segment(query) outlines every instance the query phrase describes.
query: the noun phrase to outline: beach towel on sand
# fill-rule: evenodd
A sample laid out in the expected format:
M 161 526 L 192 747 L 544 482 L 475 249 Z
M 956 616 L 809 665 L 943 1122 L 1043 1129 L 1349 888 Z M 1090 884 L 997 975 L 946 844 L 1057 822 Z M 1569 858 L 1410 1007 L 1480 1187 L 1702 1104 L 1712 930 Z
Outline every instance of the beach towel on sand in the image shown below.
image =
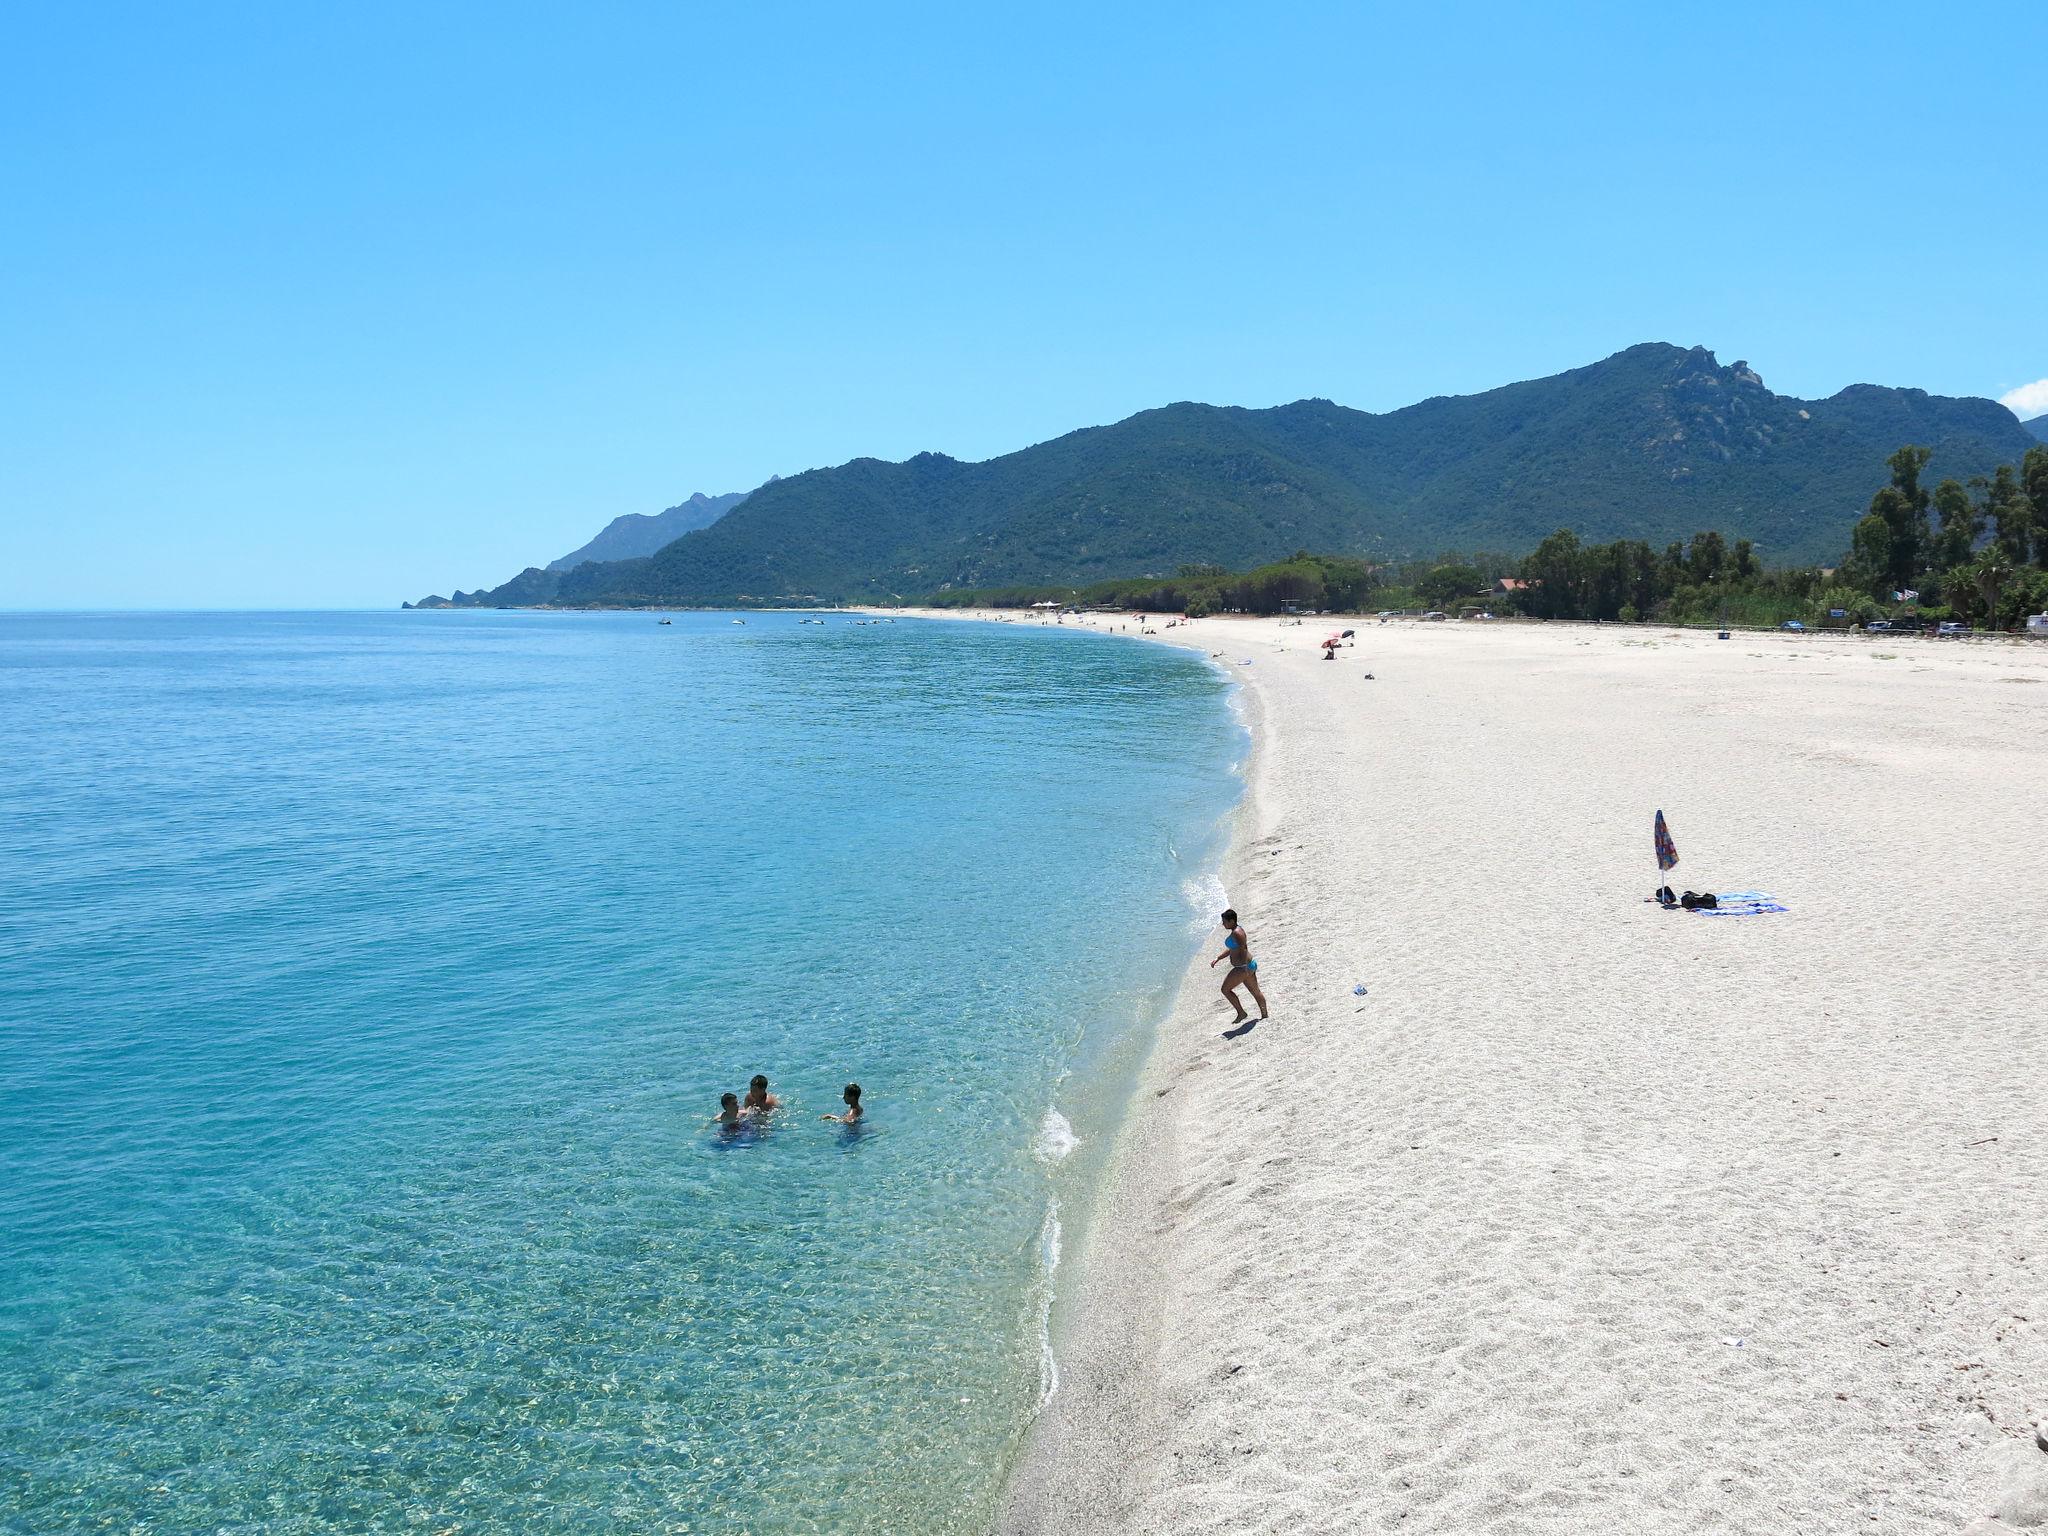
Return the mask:
M 1710 908 L 1693 909 L 1700 915 L 1755 915 L 1784 912 L 1789 910 L 1767 893 L 1759 891 L 1742 891 L 1729 893 L 1716 893 L 1717 906 Z

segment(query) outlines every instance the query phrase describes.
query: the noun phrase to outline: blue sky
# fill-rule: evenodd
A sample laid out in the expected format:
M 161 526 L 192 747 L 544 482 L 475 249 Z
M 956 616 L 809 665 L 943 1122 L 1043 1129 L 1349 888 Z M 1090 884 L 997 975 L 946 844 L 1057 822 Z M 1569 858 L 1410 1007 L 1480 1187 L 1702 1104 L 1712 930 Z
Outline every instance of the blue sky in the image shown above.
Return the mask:
M 1373 411 L 1566 369 L 1646 339 L 1706 345 L 1803 397 L 1862 381 L 1995 396 L 2048 377 L 2048 199 L 2040 195 L 2048 5 L 1083 6 L 50 6 L 13 8 L 0 58 L 0 606 L 370 606 L 497 581 L 579 544 L 610 518 L 860 455 L 986 457 L 1174 399 L 1265 405 L 1316 394 Z

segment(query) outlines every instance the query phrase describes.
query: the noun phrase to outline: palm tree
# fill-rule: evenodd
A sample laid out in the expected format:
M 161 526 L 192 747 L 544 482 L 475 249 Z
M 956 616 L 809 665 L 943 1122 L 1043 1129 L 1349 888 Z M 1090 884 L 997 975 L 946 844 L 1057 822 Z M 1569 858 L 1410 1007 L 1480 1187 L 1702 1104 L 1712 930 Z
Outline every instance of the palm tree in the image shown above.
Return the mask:
M 1945 588 L 1960 617 L 1965 603 L 1981 604 L 1985 628 L 1999 629 L 1999 603 L 2004 590 L 2015 574 L 2014 563 L 1995 545 L 1986 547 L 1973 562 L 1953 569 L 1947 573 Z

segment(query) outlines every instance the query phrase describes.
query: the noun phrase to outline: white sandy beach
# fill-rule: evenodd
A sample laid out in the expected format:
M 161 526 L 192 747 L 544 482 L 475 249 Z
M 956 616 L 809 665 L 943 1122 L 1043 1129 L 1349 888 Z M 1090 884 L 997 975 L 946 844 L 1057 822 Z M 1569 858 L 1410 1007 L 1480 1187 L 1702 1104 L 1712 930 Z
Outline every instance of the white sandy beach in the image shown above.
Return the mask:
M 1062 1383 L 1013 1477 L 1004 1529 L 1021 1532 L 1984 1532 L 2048 1525 L 2048 1211 L 2048 1014 L 2041 991 L 2048 922 L 2048 645 L 1553 626 L 1344 622 L 1359 639 L 1327 664 L 1316 647 L 1329 623 L 1211 619 L 1161 634 L 1221 656 L 1245 684 L 1258 746 L 1225 879 L 1259 958 L 1274 1017 L 1235 1041 L 1204 953 L 1158 1039 L 1056 1321 Z M 1652 907 L 1651 818 L 1661 806 L 1679 843 L 1676 888 L 1769 890 L 1789 912 L 1711 918 Z

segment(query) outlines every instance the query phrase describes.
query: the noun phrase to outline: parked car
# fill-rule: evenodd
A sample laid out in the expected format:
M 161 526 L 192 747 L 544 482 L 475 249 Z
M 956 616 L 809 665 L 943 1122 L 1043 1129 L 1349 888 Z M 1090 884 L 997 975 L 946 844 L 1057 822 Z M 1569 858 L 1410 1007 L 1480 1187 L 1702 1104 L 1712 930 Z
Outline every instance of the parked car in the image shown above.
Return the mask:
M 1965 623 L 1950 621 L 1944 621 L 1938 624 L 1936 632 L 1937 636 L 1957 636 L 1972 634 L 1972 627 Z
M 1444 611 L 1429 611 L 1420 615 L 1423 621 L 1447 621 L 1449 616 Z
M 1876 620 L 1867 623 L 1864 627 L 1866 632 L 1873 633 L 1890 632 L 1893 628 L 1892 621 Z
M 1806 628 L 1802 621 L 1788 620 L 1781 625 L 1782 630 L 1794 632 L 1804 632 Z

